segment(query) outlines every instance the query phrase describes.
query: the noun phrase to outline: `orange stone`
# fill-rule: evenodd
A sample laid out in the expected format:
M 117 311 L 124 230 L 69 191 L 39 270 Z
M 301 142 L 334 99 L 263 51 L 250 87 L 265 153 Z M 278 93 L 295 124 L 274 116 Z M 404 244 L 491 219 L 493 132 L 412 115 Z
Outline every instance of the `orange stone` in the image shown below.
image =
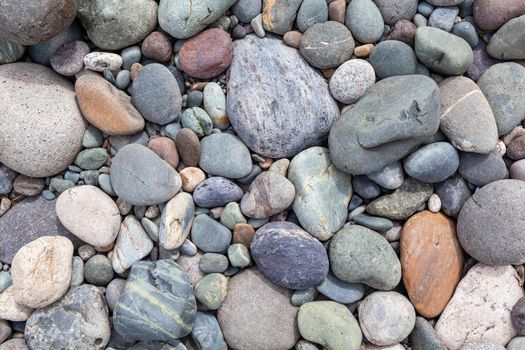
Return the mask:
M 403 281 L 411 301 L 417 311 L 424 317 L 431 318 L 438 316 L 443 310 L 452 296 L 461 278 L 463 270 L 464 256 L 456 235 L 456 226 L 454 220 L 441 213 L 434 213 L 426 210 L 413 215 L 405 224 L 401 232 L 400 249 Z
M 148 143 L 147 147 L 154 151 L 159 157 L 169 163 L 172 167 L 176 168 L 179 163 L 179 156 L 177 150 L 176 145 L 174 141 L 168 137 L 153 137 Z
M 254 237 L 255 233 L 255 231 L 252 225 L 249 224 L 239 223 L 234 226 L 233 235 L 233 243 L 240 243 L 244 245 L 249 248 Z
M 105 133 L 111 135 L 129 135 L 137 133 L 143 129 L 145 123 L 143 118 L 131 103 L 130 98 L 127 94 L 119 90 L 99 75 L 82 75 L 75 83 L 75 90 L 79 106 L 86 120 Z

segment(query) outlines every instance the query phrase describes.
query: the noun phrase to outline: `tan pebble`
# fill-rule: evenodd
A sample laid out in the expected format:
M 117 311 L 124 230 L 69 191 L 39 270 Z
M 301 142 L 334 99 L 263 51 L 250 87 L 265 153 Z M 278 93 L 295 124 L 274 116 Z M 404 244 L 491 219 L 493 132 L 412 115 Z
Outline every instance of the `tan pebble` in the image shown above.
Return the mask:
M 289 31 L 284 34 L 283 39 L 284 43 L 291 47 L 298 48 L 303 35 L 301 32 L 297 31 Z
M 130 212 L 133 207 L 132 205 L 126 202 L 121 198 L 118 198 L 116 202 L 117 206 L 119 210 L 120 214 L 124 216 L 130 213 Z
M 11 207 L 12 203 L 10 199 L 6 197 L 2 197 L 0 200 L 0 217 L 6 213 Z
M 157 218 L 160 214 L 160 211 L 158 207 L 159 206 L 153 205 L 147 208 L 144 215 L 146 218 L 151 219 Z
M 207 84 L 207 82 L 198 82 L 191 85 L 191 90 L 195 90 L 200 91 L 204 90 L 204 89 Z
M 206 175 L 200 168 L 194 167 L 186 167 L 179 172 L 182 182 L 182 189 L 186 192 L 191 192 L 202 182 L 206 179 Z
M 355 47 L 354 51 L 354 55 L 359 58 L 366 57 L 368 57 L 375 46 L 372 44 L 366 44 L 364 45 L 363 45 Z
M 26 321 L 34 310 L 23 305 L 18 304 L 15 300 L 15 291 L 12 285 L 2 293 L 0 293 L 0 319 L 11 321 Z
M 262 169 L 266 169 L 271 168 L 269 167 L 273 164 L 273 160 L 271 158 L 267 158 L 264 162 L 259 162 L 258 164 Z
M 214 219 L 219 219 L 224 209 L 223 207 L 218 207 L 216 208 L 210 209 L 210 216 Z
M 143 68 L 143 65 L 139 63 L 135 63 L 131 65 L 130 72 L 131 80 L 135 80 L 139 71 Z
M 290 160 L 283 158 L 273 162 L 268 171 L 272 171 L 277 173 L 281 175 L 282 176 L 286 177 L 287 175 L 288 168 L 290 164 Z

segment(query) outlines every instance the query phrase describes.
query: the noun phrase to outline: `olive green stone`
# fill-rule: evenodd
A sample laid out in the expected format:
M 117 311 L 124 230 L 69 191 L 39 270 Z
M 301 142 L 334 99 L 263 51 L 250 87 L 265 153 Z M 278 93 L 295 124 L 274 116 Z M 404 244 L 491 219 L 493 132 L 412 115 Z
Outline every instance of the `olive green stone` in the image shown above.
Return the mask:
M 227 295 L 227 290 L 228 278 L 221 274 L 217 273 L 212 273 L 204 277 L 196 284 L 195 289 L 195 295 L 196 299 L 208 309 L 211 310 L 215 310 L 219 309 Z
M 87 170 L 96 170 L 100 168 L 107 160 L 108 154 L 105 148 L 90 148 L 92 149 L 87 149 L 80 152 L 77 156 L 74 163 L 82 169 Z

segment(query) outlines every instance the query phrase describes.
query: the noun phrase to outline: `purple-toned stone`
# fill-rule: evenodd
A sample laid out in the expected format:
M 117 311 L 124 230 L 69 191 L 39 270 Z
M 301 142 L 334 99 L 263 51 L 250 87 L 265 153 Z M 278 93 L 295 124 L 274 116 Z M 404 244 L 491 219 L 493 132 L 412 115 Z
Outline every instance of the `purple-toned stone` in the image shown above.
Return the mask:
M 478 45 L 473 49 L 473 53 L 474 57 L 473 64 L 469 68 L 466 74 L 468 77 L 475 81 L 477 81 L 482 74 L 489 68 L 493 65 L 503 62 L 493 58 L 489 56 L 486 50 L 486 44 L 484 41 L 480 40 Z
M 222 177 L 211 177 L 199 184 L 195 189 L 193 193 L 193 198 L 197 206 L 205 208 L 210 208 L 222 206 L 230 202 L 235 202 L 241 199 L 244 193 L 242 189 L 232 181 Z
M 83 59 L 90 51 L 89 45 L 82 41 L 74 41 L 72 42 L 66 43 L 59 47 L 50 58 L 50 62 L 53 69 L 58 73 L 67 76 L 73 76 L 82 70 L 84 66 Z

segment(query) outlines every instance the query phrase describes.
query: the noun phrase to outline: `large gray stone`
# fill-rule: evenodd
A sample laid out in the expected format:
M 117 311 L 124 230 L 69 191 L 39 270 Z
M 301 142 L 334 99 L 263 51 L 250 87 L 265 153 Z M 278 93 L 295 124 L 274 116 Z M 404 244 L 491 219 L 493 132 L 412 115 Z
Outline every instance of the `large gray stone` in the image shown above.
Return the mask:
M 286 46 L 282 41 L 272 37 L 268 37 L 261 39 L 249 34 L 245 39 L 234 41 L 234 57 L 230 70 L 227 99 L 227 114 L 235 130 L 250 149 L 265 156 L 274 158 L 291 157 L 307 147 L 322 142 L 326 137 L 334 120 L 339 116 L 339 111 L 336 103 L 330 95 L 328 87 L 321 75 L 307 64 L 300 56 L 297 50 Z
M 407 174 L 408 175 L 420 181 L 430 183 L 434 183 L 443 181 L 455 173 L 459 165 L 459 156 L 457 151 L 449 142 L 436 142 L 423 146 L 408 156 L 404 162 L 404 168 Z
M 490 183 L 507 178 L 508 176 L 508 172 L 504 159 L 495 151 L 488 154 L 465 153 L 465 152 L 460 154 L 460 159 L 459 172 L 463 178 L 472 184 L 479 186 L 483 186 Z
M 487 47 L 487 51 L 489 55 L 495 58 L 508 60 L 517 59 L 525 59 L 525 15 L 512 19 L 505 23 L 491 38 Z
M 404 157 L 422 142 L 424 138 L 433 135 L 439 127 L 440 95 L 439 88 L 433 80 L 421 75 L 409 75 L 407 76 L 396 76 L 384 79 L 374 85 L 365 96 L 345 112 L 334 124 L 330 132 L 329 146 L 333 163 L 340 169 L 349 173 L 359 175 L 366 174 L 379 170 L 392 163 Z

